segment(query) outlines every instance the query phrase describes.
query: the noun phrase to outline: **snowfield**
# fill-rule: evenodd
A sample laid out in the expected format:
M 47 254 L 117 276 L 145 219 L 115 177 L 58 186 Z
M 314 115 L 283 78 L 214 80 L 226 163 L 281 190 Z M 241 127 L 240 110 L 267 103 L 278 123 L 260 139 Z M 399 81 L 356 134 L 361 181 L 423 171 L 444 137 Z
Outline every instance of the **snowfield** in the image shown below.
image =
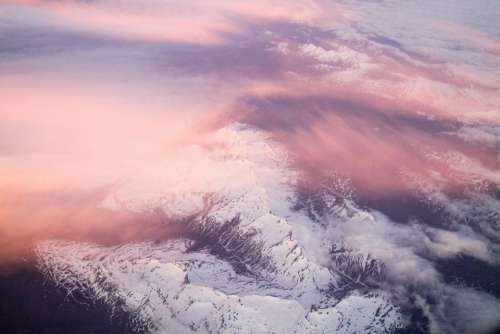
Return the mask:
M 331 243 L 325 235 L 324 227 L 311 221 L 306 215 L 290 209 L 295 175 L 287 166 L 286 157 L 277 145 L 260 133 L 241 124 L 235 124 L 219 131 L 213 139 L 224 146 L 223 153 L 195 147 L 183 157 L 146 171 L 130 181 L 121 184 L 109 194 L 103 205 L 116 210 L 131 210 L 142 213 L 161 208 L 166 216 L 178 219 L 197 214 L 197 219 L 186 223 L 186 238 L 154 243 L 140 243 L 105 247 L 100 245 L 53 240 L 38 244 L 37 253 L 42 271 L 71 295 L 77 288 L 95 299 L 103 299 L 113 307 L 132 313 L 138 328 L 160 333 L 205 333 L 322 333 L 389 332 L 402 325 L 403 320 L 398 308 L 391 303 L 388 295 L 377 288 L 369 288 L 357 278 L 332 268 L 326 259 Z M 353 284 L 339 298 L 334 292 L 345 287 L 346 276 Z M 195 246 L 208 237 L 212 244 L 205 247 Z M 200 163 L 191 163 L 194 155 Z M 318 252 L 318 245 L 323 245 L 322 252 Z

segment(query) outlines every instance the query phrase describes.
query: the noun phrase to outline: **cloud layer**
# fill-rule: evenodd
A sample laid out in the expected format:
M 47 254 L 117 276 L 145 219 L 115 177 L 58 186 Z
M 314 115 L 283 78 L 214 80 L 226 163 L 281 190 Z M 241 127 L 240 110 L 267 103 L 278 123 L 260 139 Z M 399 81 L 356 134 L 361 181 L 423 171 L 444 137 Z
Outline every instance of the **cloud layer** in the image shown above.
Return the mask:
M 0 6 L 0 200 L 0 261 L 20 259 L 20 252 L 47 238 L 113 244 L 170 238 L 176 231 L 163 230 L 162 221 L 152 212 L 157 206 L 174 217 L 189 216 L 203 208 L 205 195 L 243 199 L 226 211 L 236 217 L 249 207 L 268 208 L 255 199 L 264 196 L 288 220 L 295 196 L 306 188 L 318 196 L 331 174 L 350 186 L 349 206 L 342 206 L 337 192 L 330 211 L 313 204 L 314 218 L 299 210 L 289 224 L 309 261 L 328 267 L 328 251 L 333 244 L 342 244 L 353 252 L 371 256 L 387 264 L 389 290 L 400 304 L 418 306 L 429 319 L 431 332 L 479 332 L 496 326 L 499 303 L 485 288 L 466 281 L 450 285 L 437 264 L 462 257 L 475 259 L 490 271 L 499 266 L 500 105 L 499 38 L 494 22 L 499 5 L 489 0 L 482 5 L 423 2 L 381 2 L 302 0 L 296 2 L 260 0 L 249 3 L 220 0 L 203 3 L 196 1 L 160 1 L 99 0 L 95 1 L 4 1 Z M 250 166 L 263 165 L 261 153 L 279 146 L 282 172 L 290 177 L 290 192 L 276 200 L 273 191 L 282 185 L 257 188 L 260 178 Z M 248 144 L 231 133 L 245 134 L 243 123 L 261 135 Z M 201 205 L 194 210 L 172 210 L 187 203 Z M 173 204 L 168 200 L 178 194 L 191 194 Z M 321 212 L 352 212 L 346 216 L 317 213 Z

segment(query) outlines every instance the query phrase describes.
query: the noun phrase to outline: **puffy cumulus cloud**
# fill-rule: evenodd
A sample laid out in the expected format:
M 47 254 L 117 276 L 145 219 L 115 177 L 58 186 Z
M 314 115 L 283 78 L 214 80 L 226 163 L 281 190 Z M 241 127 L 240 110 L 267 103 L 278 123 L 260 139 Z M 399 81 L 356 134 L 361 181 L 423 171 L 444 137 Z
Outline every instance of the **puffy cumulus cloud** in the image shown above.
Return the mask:
M 421 309 L 429 320 L 429 329 L 431 333 L 487 333 L 497 328 L 500 322 L 498 315 L 499 300 L 491 294 L 495 292 L 495 279 L 486 271 L 477 267 L 470 267 L 462 258 L 476 258 L 480 266 L 490 268 L 494 273 L 498 265 L 498 239 L 491 232 L 498 227 L 498 201 L 484 194 L 471 195 L 465 199 L 451 198 L 442 194 L 440 201 L 436 188 L 427 190 L 436 196 L 432 204 L 443 203 L 438 212 L 443 212 L 441 218 L 429 216 L 433 220 L 412 220 L 405 222 L 397 222 L 374 210 L 367 208 L 363 209 L 352 201 L 352 197 L 348 196 L 339 202 L 338 197 L 342 195 L 337 192 L 329 194 L 337 198 L 331 205 L 325 197 L 322 202 L 316 204 L 316 213 L 320 215 L 320 221 L 327 231 L 322 234 L 323 238 L 355 253 L 369 255 L 385 264 L 387 277 L 386 287 L 391 290 L 401 306 L 410 308 L 416 306 Z M 476 280 L 469 280 L 463 270 L 469 270 L 477 275 L 484 276 Z M 455 267 L 453 277 L 442 268 L 448 264 Z M 419 210 L 433 210 L 424 206 Z M 322 211 L 321 206 L 326 206 L 327 210 Z M 326 216 L 321 217 L 321 212 L 326 212 Z
M 444 259 L 462 255 L 468 255 L 490 263 L 496 263 L 496 256 L 489 247 L 490 243 L 482 236 L 473 232 L 469 229 L 464 228 L 454 231 L 430 227 L 419 223 L 412 223 L 406 224 L 394 222 L 378 212 L 373 213 L 341 223 L 335 223 L 331 231 L 332 239 L 337 235 L 342 236 L 343 241 L 349 246 L 366 254 L 371 254 L 375 257 L 381 259 L 388 264 L 391 277 L 399 281 L 418 285 L 431 283 L 439 281 L 439 274 L 433 266 L 432 259 Z
M 466 191 L 461 198 L 454 198 L 444 193 L 435 185 L 425 182 L 421 184 L 414 184 L 413 189 L 417 192 L 416 196 L 419 200 L 423 201 L 431 212 L 439 212 L 440 222 L 443 226 L 457 230 L 465 236 L 477 235 L 482 242 L 487 245 L 493 256 L 488 259 L 484 258 L 482 259 L 496 264 L 500 249 L 498 243 L 500 236 L 498 232 L 498 218 L 500 214 L 500 201 L 488 194 L 483 193 L 484 184 L 480 183 L 477 190 L 473 191 Z
M 471 256 L 493 264 L 497 261 L 496 257 L 488 247 L 489 243 L 488 240 L 476 234 L 469 229 L 462 229 L 462 231 L 449 231 L 429 227 L 425 229 L 425 233 L 428 237 L 423 240 L 424 245 L 428 249 L 430 253 L 438 257 L 447 258 L 462 254 Z
M 491 333 L 500 326 L 500 320 L 498 317 L 500 310 L 500 303 L 497 299 L 490 295 L 473 289 L 460 287 L 459 288 L 442 285 L 434 288 L 431 292 L 427 292 L 431 297 L 434 302 L 426 303 L 420 296 L 418 299 L 430 321 L 429 329 L 432 334 L 443 333 L 453 333 L 457 332 L 470 334 L 477 333 Z
M 375 211 L 365 211 L 352 206 L 349 214 L 328 218 L 326 237 L 335 242 L 339 242 L 347 248 L 363 254 L 370 254 L 373 258 L 384 261 L 387 269 L 388 288 L 393 290 L 402 305 L 416 303 L 430 321 L 430 333 L 475 333 L 486 333 L 499 325 L 498 311 L 500 303 L 495 297 L 480 290 L 445 281 L 436 263 L 464 255 L 475 257 L 492 265 L 497 265 L 497 256 L 489 249 L 492 244 L 481 235 L 463 226 L 455 231 L 426 226 L 421 223 L 398 223 Z
M 312 44 L 305 44 L 300 47 L 300 52 L 304 55 L 312 58 L 322 63 L 327 63 L 336 64 L 343 68 L 346 67 L 348 68 L 359 67 L 359 55 L 354 51 L 345 47 L 341 47 L 336 50 L 327 50 L 319 46 Z

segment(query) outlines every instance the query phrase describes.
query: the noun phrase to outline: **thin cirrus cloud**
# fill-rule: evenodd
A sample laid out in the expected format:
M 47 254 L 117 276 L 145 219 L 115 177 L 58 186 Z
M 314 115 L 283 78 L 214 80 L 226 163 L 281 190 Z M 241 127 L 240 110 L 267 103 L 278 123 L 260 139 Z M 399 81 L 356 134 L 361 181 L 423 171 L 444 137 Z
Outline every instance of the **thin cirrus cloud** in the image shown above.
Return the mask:
M 90 2 L 80 1 L 67 1 L 59 2 L 32 0 L 25 1 L 11 1 L 7 3 L 20 6 L 15 11 L 21 10 L 31 15 L 34 22 L 108 35 L 129 40 L 164 41 L 170 41 L 200 44 L 215 44 L 224 43 L 227 36 L 240 32 L 243 28 L 241 19 L 250 21 L 269 20 L 283 20 L 297 22 L 309 22 L 321 20 L 348 20 L 351 14 L 345 11 L 335 11 L 327 16 L 318 1 L 304 0 L 290 4 L 283 1 L 270 1 L 260 0 L 249 3 L 219 0 L 201 4 L 196 1 L 177 2 L 173 1 L 153 1 L 146 4 L 132 1 L 111 1 L 103 0 Z
M 124 212 L 112 212 L 101 207 L 101 201 L 105 198 L 107 189 L 112 185 L 145 166 L 154 164 L 160 159 L 176 158 L 175 148 L 181 141 L 194 142 L 203 136 L 202 117 L 198 117 L 199 122 L 194 122 L 197 105 L 172 100 L 170 106 L 150 98 L 146 101 L 142 95 L 123 87 L 107 88 L 107 93 L 87 83 L 70 83 L 66 80 L 45 79 L 24 75 L 17 77 L 8 77 L 0 80 L 2 95 L 0 166 L 0 186 L 2 190 L 0 210 L 2 245 L 0 257 L 16 258 L 16 254 L 30 248 L 30 243 L 45 238 L 56 237 L 113 241 L 117 229 L 125 231 L 123 241 L 143 234 L 133 226 L 132 221 L 151 220 Z M 145 233 L 150 237 L 160 234 L 156 233 Z M 175 113 L 178 108 L 184 113 Z
M 268 131 L 292 153 L 299 167 L 310 175 L 328 174 L 334 169 L 351 177 L 360 192 L 395 195 L 407 191 L 402 174 L 408 173 L 433 178 L 438 171 L 453 186 L 462 186 L 463 178 L 454 179 L 447 162 L 430 161 L 428 148 L 441 153 L 451 150 L 462 150 L 490 170 L 498 170 L 498 160 L 492 151 L 479 150 L 451 135 L 462 121 L 500 123 L 498 114 L 490 111 L 500 104 L 493 81 L 482 73 L 464 68 L 452 68 L 417 56 L 398 44 L 387 50 L 388 40 L 360 43 L 324 29 L 324 25 L 348 24 L 356 15 L 347 8 L 320 1 L 302 1 L 292 4 L 282 1 L 259 1 L 248 3 L 219 0 L 202 5 L 195 1 L 155 1 L 145 4 L 129 1 L 11 1 L 1 10 L 2 27 L 13 34 L 4 35 L 1 87 L 2 95 L 2 146 L 4 164 L 1 182 L 17 192 L 55 191 L 63 186 L 90 189 L 112 183 L 131 174 L 142 165 L 153 164 L 161 157 L 177 158 L 170 152 L 172 144 L 204 141 L 202 133 L 217 124 L 241 120 Z
M 406 179 L 408 175 L 415 175 L 430 180 L 434 179 L 439 175 L 440 182 L 445 180 L 449 191 L 460 191 L 477 177 L 469 166 L 470 176 L 457 172 L 458 167 L 449 159 L 432 159 L 434 155 L 445 155 L 449 152 L 460 152 L 472 160 L 469 165 L 484 166 L 484 172 L 477 172 L 483 177 L 496 183 L 495 173 L 500 167 L 495 149 L 479 149 L 471 143 L 464 142 L 450 133 L 459 129 L 462 120 L 461 99 L 453 99 L 451 91 L 459 92 L 460 88 L 450 83 L 428 82 L 439 87 L 448 87 L 442 95 L 438 90 L 426 89 L 429 93 L 441 97 L 439 104 L 425 104 L 421 102 L 434 99 L 424 91 L 407 94 L 406 90 L 414 83 L 403 80 L 394 82 L 391 78 L 365 79 L 355 79 L 350 82 L 337 82 L 333 80 L 328 85 L 290 76 L 289 81 L 280 87 L 268 86 L 257 87 L 253 93 L 241 99 L 239 104 L 240 116 L 244 121 L 269 131 L 292 152 L 300 168 L 317 181 L 323 178 L 334 170 L 352 179 L 359 192 L 372 196 L 397 196 L 408 191 Z M 477 115 L 470 111 L 469 116 L 477 122 L 495 122 L 498 115 L 487 110 L 482 114 L 479 108 L 485 108 L 484 104 L 474 102 L 478 104 Z M 384 96 L 383 91 L 390 91 L 399 98 Z M 359 89 L 374 83 L 378 85 L 364 91 Z

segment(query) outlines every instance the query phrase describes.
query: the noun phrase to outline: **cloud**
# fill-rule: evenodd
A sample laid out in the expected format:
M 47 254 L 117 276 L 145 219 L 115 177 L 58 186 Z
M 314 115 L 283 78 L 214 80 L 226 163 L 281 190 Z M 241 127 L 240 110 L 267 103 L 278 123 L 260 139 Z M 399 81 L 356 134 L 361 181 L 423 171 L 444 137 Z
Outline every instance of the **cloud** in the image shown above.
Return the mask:
M 482 145 L 485 145 L 489 147 L 498 147 L 500 144 L 500 128 L 493 126 L 464 126 L 454 133 L 457 136 L 468 142 L 475 143 Z
M 382 261 L 387 267 L 388 288 L 398 292 L 401 305 L 412 304 L 410 297 L 416 298 L 418 304 L 430 320 L 430 333 L 453 333 L 457 332 L 470 333 L 486 333 L 500 324 L 498 313 L 500 302 L 493 296 L 479 290 L 461 285 L 454 285 L 445 282 L 435 261 L 440 261 L 464 255 L 475 257 L 496 266 L 497 257 L 489 248 L 490 244 L 484 237 L 465 228 L 453 231 L 427 226 L 421 223 L 396 223 L 376 211 L 365 212 L 354 206 L 354 211 L 347 214 L 327 219 L 327 238 L 361 254 L 369 254 L 374 258 Z
M 88 2 L 76 1 L 53 2 L 41 0 L 42 1 L 12 1 L 14 8 L 7 8 L 6 11 L 13 12 L 26 21 L 34 23 L 42 23 L 51 26 L 108 35 L 130 40 L 171 41 L 201 44 L 215 44 L 224 43 L 227 36 L 241 31 L 242 27 L 237 19 L 245 18 L 252 20 L 278 20 L 283 19 L 300 22 L 315 20 L 322 15 L 322 9 L 316 1 L 310 0 L 303 0 L 291 4 L 285 1 L 278 1 L 258 0 L 251 3 L 217 0 L 201 5 L 195 1 L 153 1 L 143 4 L 128 0 L 112 1 L 104 0 Z
M 85 80 L 73 81 L 66 79 L 30 74 L 4 76 L 0 81 L 0 90 L 2 94 L 0 162 L 0 211 L 2 247 L 0 261 L 6 257 L 15 259 L 33 243 L 48 237 L 95 240 L 118 240 L 112 236 L 117 229 L 123 230 L 124 241 L 143 234 L 132 222 L 146 221 L 151 218 L 124 212 L 112 212 L 103 208 L 102 203 L 110 186 L 135 174 L 136 170 L 176 156 L 179 148 L 194 143 L 204 143 L 203 137 L 210 127 L 207 120 L 219 111 L 208 102 L 203 106 L 204 114 L 198 113 L 199 99 L 192 102 L 180 96 L 176 98 L 172 96 L 168 102 L 159 98 L 155 99 L 152 91 L 142 91 L 111 81 L 97 83 Z M 190 95 L 205 94 L 201 91 L 195 92 L 193 85 Z M 148 237 L 154 237 L 154 233 L 147 232 Z
M 435 31 L 418 24 L 431 39 L 417 38 L 414 48 L 405 29 L 396 29 L 391 22 L 376 22 L 392 10 L 371 16 L 328 1 L 209 1 L 95 1 L 10 1 L 0 6 L 0 95 L 0 231 L 3 257 L 17 258 L 20 248 L 49 237 L 113 243 L 162 238 L 161 219 L 141 208 L 163 207 L 172 214 L 190 214 L 204 207 L 205 194 L 242 195 L 242 200 L 223 213 L 236 216 L 244 205 L 269 211 L 258 199 L 275 191 L 256 187 L 257 181 L 280 179 L 273 174 L 255 174 L 248 166 L 247 156 L 264 169 L 259 153 L 267 152 L 266 139 L 271 138 L 282 144 L 287 154 L 276 159 L 280 162 L 292 157 L 298 175 L 311 183 L 318 183 L 333 170 L 348 176 L 362 204 L 385 201 L 390 210 L 398 211 L 400 201 L 410 199 L 415 211 L 425 208 L 424 214 L 441 220 L 395 221 L 374 210 L 357 208 L 353 219 L 331 220 L 326 232 L 311 221 L 301 219 L 293 230 L 306 255 L 327 264 L 328 241 L 342 242 L 354 250 L 386 262 L 391 286 L 419 299 L 432 321 L 433 331 L 472 332 L 494 326 L 499 303 L 492 296 L 469 287 L 458 287 L 446 283 L 436 263 L 464 256 L 476 258 L 484 265 L 498 265 L 498 231 L 495 219 L 499 204 L 490 188 L 477 186 L 487 181 L 498 186 L 500 166 L 497 153 L 499 116 L 498 78 L 481 67 L 461 65 L 453 55 L 454 66 L 426 56 L 424 50 L 442 51 L 449 39 L 435 38 Z M 231 132 L 215 132 L 236 120 L 256 127 L 266 136 L 253 138 L 252 145 L 235 145 Z M 498 53 L 497 40 L 467 30 L 468 46 Z M 431 216 L 430 202 L 444 214 Z M 284 200 L 276 206 L 284 208 L 290 203 Z M 404 32 L 402 37 L 395 36 L 392 31 Z M 179 192 L 194 196 L 176 197 Z M 439 53 L 444 61 L 449 52 Z

